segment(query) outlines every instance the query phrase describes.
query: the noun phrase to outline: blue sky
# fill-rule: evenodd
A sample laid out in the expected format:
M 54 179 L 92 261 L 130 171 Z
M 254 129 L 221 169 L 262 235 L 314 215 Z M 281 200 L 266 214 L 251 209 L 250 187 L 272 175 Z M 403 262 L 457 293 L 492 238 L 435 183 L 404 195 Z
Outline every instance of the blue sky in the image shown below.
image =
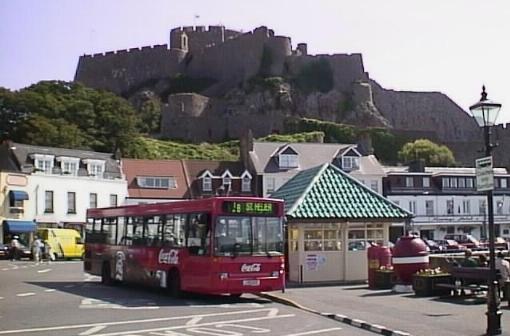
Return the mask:
M 12 89 L 19 89 L 45 79 L 73 80 L 79 55 L 156 44 L 168 43 L 170 29 L 181 25 L 213 25 L 222 24 L 231 29 L 249 31 L 261 25 L 271 27 L 277 35 L 291 36 L 293 47 L 302 42 L 308 43 L 309 54 L 362 53 L 365 67 L 371 77 L 387 88 L 396 90 L 439 91 L 447 94 L 465 110 L 479 99 L 482 84 L 486 84 L 489 98 L 503 103 L 500 121 L 510 122 L 510 87 L 507 83 L 510 76 L 510 1 L 438 0 L 415 1 L 403 0 L 370 0 L 258 1 L 203 0 L 170 1 L 94 0 L 85 1 L 47 0 L 2 0 L 0 5 L 0 86 Z

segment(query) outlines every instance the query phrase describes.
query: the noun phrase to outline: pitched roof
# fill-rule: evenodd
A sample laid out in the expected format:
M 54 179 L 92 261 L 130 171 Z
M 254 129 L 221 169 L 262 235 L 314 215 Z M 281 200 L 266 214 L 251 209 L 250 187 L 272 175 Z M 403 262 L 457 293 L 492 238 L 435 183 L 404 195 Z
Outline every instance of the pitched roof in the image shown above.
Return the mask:
M 174 199 L 187 198 L 188 192 L 188 186 L 182 162 L 179 160 L 152 160 L 130 159 L 122 159 L 123 170 L 127 180 L 128 186 L 128 194 L 130 198 L 151 198 Z M 137 180 L 137 176 L 158 177 L 173 177 L 176 182 L 176 188 L 163 189 L 143 188 L 138 185 Z
M 332 164 L 327 163 L 323 165 L 300 172 L 270 196 L 274 198 L 279 198 L 285 200 L 285 209 L 286 215 L 293 218 L 310 219 L 339 219 L 350 220 L 385 219 L 390 220 L 411 218 L 412 214 L 380 195 L 374 192 L 348 175 Z
M 289 147 L 299 155 L 299 170 L 305 170 L 327 162 L 332 162 L 339 152 L 348 148 L 354 147 L 357 145 L 349 144 L 335 144 L 313 143 L 294 143 L 272 142 L 253 142 L 253 149 L 249 154 L 255 169 L 258 174 L 279 172 L 281 171 L 278 164 L 274 158 L 280 151 Z

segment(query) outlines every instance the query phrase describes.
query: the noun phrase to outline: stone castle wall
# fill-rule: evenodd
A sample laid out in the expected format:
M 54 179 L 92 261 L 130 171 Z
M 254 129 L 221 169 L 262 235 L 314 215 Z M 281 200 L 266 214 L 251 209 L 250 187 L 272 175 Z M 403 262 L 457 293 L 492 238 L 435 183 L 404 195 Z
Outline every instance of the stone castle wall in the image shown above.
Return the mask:
M 234 38 L 241 34 L 241 32 L 225 29 L 225 26 L 209 26 L 207 30 L 204 26 L 188 26 L 184 27 L 173 28 L 170 33 L 170 47 L 173 49 L 182 49 L 193 53 L 198 52 L 208 47 L 221 44 L 227 40 Z M 184 45 L 183 40 L 186 40 L 186 46 Z
M 156 45 L 139 48 L 135 48 L 124 50 L 113 51 L 100 54 L 86 55 L 80 57 L 75 76 L 75 80 L 94 88 L 108 90 L 120 95 L 124 94 L 151 80 L 170 77 L 182 71 L 182 62 L 186 53 L 178 49 L 168 49 L 167 45 Z

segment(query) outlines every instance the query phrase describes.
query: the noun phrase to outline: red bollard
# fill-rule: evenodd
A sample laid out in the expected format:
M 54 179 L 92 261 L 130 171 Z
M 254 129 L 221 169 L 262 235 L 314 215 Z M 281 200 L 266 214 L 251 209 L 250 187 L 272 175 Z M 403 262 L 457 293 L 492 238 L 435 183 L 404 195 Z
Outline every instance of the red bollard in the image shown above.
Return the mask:
M 368 247 L 367 251 L 368 265 L 368 285 L 370 289 L 376 289 L 375 282 L 375 272 L 382 266 L 391 266 L 391 251 L 388 247 L 375 245 L 371 245 L 373 246 Z

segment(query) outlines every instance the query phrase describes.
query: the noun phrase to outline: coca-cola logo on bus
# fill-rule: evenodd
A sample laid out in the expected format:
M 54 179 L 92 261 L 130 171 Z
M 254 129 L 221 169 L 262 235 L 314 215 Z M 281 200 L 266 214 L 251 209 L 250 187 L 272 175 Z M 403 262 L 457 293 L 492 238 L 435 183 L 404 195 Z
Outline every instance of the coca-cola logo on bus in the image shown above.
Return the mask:
M 167 251 L 166 252 L 163 248 L 161 251 L 160 249 L 158 261 L 161 264 L 178 264 L 179 260 L 178 253 L 179 251 L 174 249 Z
M 260 272 L 261 266 L 261 264 L 259 263 L 256 263 L 252 264 L 243 264 L 241 267 L 241 272 Z

